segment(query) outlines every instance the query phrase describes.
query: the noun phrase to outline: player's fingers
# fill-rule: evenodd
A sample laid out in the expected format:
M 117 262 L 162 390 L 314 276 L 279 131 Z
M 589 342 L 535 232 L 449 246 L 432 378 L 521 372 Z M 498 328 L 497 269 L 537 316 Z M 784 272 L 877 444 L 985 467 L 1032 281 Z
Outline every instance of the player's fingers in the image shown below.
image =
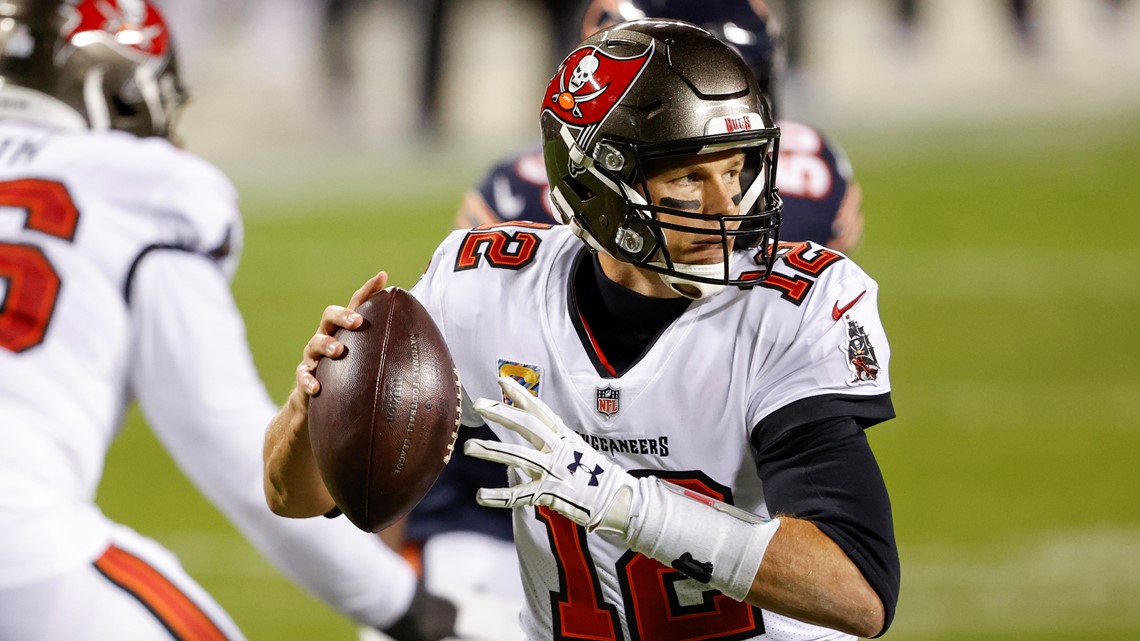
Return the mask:
M 511 508 L 520 505 L 533 505 L 532 501 L 539 491 L 539 482 L 533 482 L 511 487 L 501 488 L 480 488 L 476 495 L 476 502 L 486 507 Z
M 519 468 L 533 477 L 537 477 L 547 473 L 546 469 L 531 458 L 535 455 L 534 450 L 520 446 L 479 439 L 470 439 L 464 445 L 464 453 L 472 457 Z
M 386 287 L 388 279 L 388 275 L 385 271 L 381 271 L 364 283 L 352 296 L 349 303 L 348 308 L 352 309 L 356 309 L 372 296 L 381 291 Z
M 313 368 L 307 362 L 303 362 L 296 367 L 296 380 L 297 388 L 307 396 L 315 395 L 319 390 L 319 383 L 313 374 Z
M 344 354 L 344 345 L 331 336 L 319 333 L 310 338 L 304 349 L 302 362 L 308 364 L 314 369 L 321 358 L 337 358 Z
M 552 492 L 541 493 L 534 501 L 534 504 L 548 506 L 552 509 L 564 515 L 574 522 L 583 525 L 587 524 L 591 518 L 591 514 L 588 508 L 570 501 Z
M 302 359 L 296 370 L 296 380 L 299 388 L 309 395 L 315 394 L 319 389 L 319 384 L 314 375 L 315 369 L 321 358 L 337 358 L 344 354 L 344 345 L 331 336 L 319 332 L 307 342 L 302 354 Z
M 516 380 L 511 377 L 499 377 L 498 383 L 506 396 L 519 409 L 536 417 L 556 433 L 560 432 L 558 425 L 559 421 L 553 411 Z
M 359 314 L 348 308 L 334 305 L 327 306 L 322 314 L 320 325 L 318 328 L 318 334 L 333 335 L 339 328 L 352 329 L 357 329 L 364 319 Z
M 486 420 L 493 421 L 521 435 L 537 449 L 541 451 L 548 452 L 553 449 L 555 434 L 539 420 L 516 407 L 510 406 L 495 400 L 481 398 L 476 400 L 473 406 L 476 412 Z

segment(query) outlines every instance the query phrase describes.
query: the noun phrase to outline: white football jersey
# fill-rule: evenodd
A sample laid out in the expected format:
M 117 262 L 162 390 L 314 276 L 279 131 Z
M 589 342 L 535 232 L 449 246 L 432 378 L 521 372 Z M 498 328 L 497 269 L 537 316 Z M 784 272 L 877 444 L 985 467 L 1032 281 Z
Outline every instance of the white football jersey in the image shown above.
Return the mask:
M 717 296 L 692 303 L 624 374 L 615 377 L 571 301 L 570 276 L 585 246 L 565 227 L 511 224 L 454 232 L 438 249 L 428 270 L 413 290 L 437 321 L 452 352 L 468 397 L 502 397 L 495 380 L 501 375 L 513 376 L 541 398 L 592 446 L 635 475 L 650 473 L 768 517 L 751 438 L 752 429 L 774 412 L 804 399 L 888 395 L 889 348 L 877 311 L 877 284 L 847 257 L 809 242 L 783 246 L 772 277 L 752 289 L 729 288 Z M 825 639 L 849 637 L 766 613 L 720 594 L 651 559 L 585 530 L 548 508 L 515 509 L 515 533 L 527 601 L 522 624 L 528 638 L 658 639 L 767 638 Z M 746 252 L 736 253 L 734 275 L 758 269 Z M 521 443 L 521 438 L 498 425 L 490 426 L 502 441 Z

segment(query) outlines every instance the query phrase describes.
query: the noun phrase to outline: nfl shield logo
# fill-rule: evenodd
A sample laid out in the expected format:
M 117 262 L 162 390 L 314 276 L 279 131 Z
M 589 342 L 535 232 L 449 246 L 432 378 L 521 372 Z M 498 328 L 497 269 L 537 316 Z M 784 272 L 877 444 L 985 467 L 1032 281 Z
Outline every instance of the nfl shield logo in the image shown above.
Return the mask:
M 597 411 L 607 417 L 611 417 L 620 411 L 620 389 L 616 389 L 609 385 L 604 388 L 596 388 L 596 407 Z

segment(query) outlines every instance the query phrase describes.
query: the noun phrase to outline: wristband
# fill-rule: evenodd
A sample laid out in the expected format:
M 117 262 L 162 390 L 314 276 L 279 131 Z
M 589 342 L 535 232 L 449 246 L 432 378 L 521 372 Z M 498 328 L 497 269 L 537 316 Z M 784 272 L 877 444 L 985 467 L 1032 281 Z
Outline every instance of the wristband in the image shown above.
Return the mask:
M 727 504 L 653 477 L 638 479 L 640 504 L 635 506 L 628 532 L 629 548 L 673 567 L 695 580 L 706 583 L 732 598 L 741 601 L 748 595 L 769 543 L 780 527 L 780 519 L 766 519 Z

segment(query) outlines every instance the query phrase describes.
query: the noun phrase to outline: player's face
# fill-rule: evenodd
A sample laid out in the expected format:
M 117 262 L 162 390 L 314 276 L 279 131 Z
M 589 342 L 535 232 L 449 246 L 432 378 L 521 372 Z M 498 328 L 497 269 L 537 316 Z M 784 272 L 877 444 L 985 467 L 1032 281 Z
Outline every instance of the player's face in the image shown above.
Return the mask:
M 670 256 L 674 262 L 692 265 L 721 263 L 724 259 L 723 239 L 720 233 L 720 222 L 713 217 L 737 214 L 742 193 L 740 174 L 745 162 L 745 154 L 737 149 L 710 154 L 677 156 L 647 163 L 646 168 L 648 190 L 654 204 L 697 214 L 699 218 L 686 218 L 659 213 L 661 221 L 693 227 L 707 228 L 713 233 L 705 235 L 668 229 L 664 230 Z M 728 229 L 740 227 L 738 222 L 729 222 Z M 731 252 L 734 238 L 730 237 L 727 241 Z

